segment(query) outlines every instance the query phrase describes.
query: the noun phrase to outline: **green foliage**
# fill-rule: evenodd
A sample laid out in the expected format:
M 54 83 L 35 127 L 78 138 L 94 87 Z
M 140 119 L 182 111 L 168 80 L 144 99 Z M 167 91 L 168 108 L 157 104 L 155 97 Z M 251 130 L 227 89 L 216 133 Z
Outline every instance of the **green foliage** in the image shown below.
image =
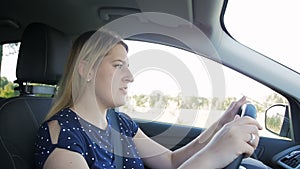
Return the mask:
M 8 43 L 3 45 L 4 47 L 4 49 L 2 50 L 6 51 L 6 52 L 1 53 L 5 55 L 3 56 L 8 56 L 9 58 L 9 56 L 18 54 L 19 49 L 20 45 L 20 43 Z
M 182 102 L 180 108 L 187 109 L 207 109 L 209 106 L 209 100 L 206 98 L 202 97 L 190 96 L 191 97 L 186 97 Z
M 271 118 L 267 118 L 266 121 L 266 123 L 269 129 L 270 129 L 276 133 L 280 133 L 282 122 L 282 118 L 278 116 L 272 116 Z
M 149 99 L 149 103 L 150 107 L 161 108 L 165 108 L 167 104 L 168 98 L 170 97 L 163 95 L 163 93 L 159 91 L 154 91 L 150 94 Z
M 278 103 L 283 103 L 287 104 L 287 103 L 286 99 L 282 96 L 276 93 L 272 93 L 274 94 L 268 96 L 265 103 L 263 104 L 267 107 L 271 107 L 270 106 L 275 104 Z
M 145 103 L 146 104 L 148 102 L 149 98 L 145 95 L 135 95 L 132 97 L 135 101 L 137 106 L 142 107 L 146 107 Z
M 8 98 L 13 97 L 19 95 L 19 93 L 13 89 L 16 87 L 16 84 L 13 83 L 9 81 L 8 81 L 6 77 L 1 77 L 0 86 L 0 97 L 3 98 Z
M 171 101 L 176 103 L 178 109 L 197 109 L 206 110 L 210 109 L 219 110 L 225 110 L 229 107 L 232 102 L 237 101 L 237 97 L 229 97 L 221 99 L 217 97 L 210 98 L 198 97 L 194 96 L 184 97 L 179 93 L 178 95 L 174 97 L 166 95 L 163 95 L 163 93 L 158 91 L 154 91 L 156 92 L 153 92 L 149 95 L 135 95 L 130 97 L 131 101 L 130 102 L 135 104 L 131 106 L 145 107 L 158 108 L 164 108 L 168 106 L 168 102 Z M 266 109 L 272 105 L 276 104 L 277 103 L 285 103 L 287 102 L 285 98 L 280 95 L 276 93 L 269 95 L 264 103 L 261 103 L 254 100 L 250 100 L 256 107 L 259 113 L 265 112 Z
M 227 97 L 226 99 L 225 97 L 224 103 L 223 101 L 222 108 L 220 109 L 225 110 L 229 107 L 232 102 L 237 101 L 237 98 L 235 97 Z

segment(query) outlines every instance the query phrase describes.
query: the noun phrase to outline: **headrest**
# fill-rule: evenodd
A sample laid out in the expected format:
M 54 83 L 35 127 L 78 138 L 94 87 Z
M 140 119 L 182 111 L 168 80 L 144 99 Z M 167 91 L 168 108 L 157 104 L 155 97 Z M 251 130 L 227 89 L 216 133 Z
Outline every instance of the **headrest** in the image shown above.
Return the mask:
M 63 73 L 67 57 L 70 51 L 71 45 L 72 43 L 71 38 L 69 38 L 61 32 L 47 25 L 40 23 L 35 23 L 28 25 L 23 34 L 21 42 L 17 65 L 16 74 L 17 79 L 16 83 L 22 84 L 24 82 L 50 84 L 50 85 L 57 84 L 61 77 Z

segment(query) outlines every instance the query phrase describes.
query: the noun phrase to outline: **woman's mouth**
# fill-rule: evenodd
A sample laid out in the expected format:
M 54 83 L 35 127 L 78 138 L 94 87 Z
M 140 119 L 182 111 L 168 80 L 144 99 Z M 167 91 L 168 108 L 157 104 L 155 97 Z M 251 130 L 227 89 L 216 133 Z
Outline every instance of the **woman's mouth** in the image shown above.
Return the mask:
M 121 92 L 125 95 L 127 95 L 127 88 L 129 87 L 123 87 L 119 89 L 121 90 Z

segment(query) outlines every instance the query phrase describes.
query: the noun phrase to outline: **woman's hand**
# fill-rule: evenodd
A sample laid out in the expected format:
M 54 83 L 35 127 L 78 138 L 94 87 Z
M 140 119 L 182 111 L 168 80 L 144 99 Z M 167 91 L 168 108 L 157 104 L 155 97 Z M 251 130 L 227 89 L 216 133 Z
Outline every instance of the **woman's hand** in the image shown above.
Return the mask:
M 245 96 L 242 97 L 242 98 L 237 101 L 231 103 L 230 105 L 220 118 L 218 122 L 218 127 L 220 128 L 229 122 L 231 122 L 235 117 L 238 111 L 242 105 L 248 102 L 249 101 L 247 101 Z
M 252 118 L 247 116 L 243 117 L 236 115 L 234 119 L 230 122 L 224 125 L 211 139 L 207 144 L 190 158 L 183 163 L 179 168 L 199 168 L 200 165 L 203 168 L 223 168 L 225 167 L 240 155 L 243 154 L 247 157 L 253 153 L 257 146 L 259 141 L 259 137 L 258 130 L 261 130 L 262 128 L 256 120 Z
M 215 135 L 205 149 L 206 149 L 208 154 L 215 154 L 215 159 L 218 167 L 222 168 L 226 166 L 241 154 L 245 154 L 247 158 L 253 153 L 257 146 L 259 142 L 259 137 L 258 130 L 261 130 L 262 128 L 256 120 L 250 117 L 239 117 L 237 114 L 234 120 L 224 125 Z

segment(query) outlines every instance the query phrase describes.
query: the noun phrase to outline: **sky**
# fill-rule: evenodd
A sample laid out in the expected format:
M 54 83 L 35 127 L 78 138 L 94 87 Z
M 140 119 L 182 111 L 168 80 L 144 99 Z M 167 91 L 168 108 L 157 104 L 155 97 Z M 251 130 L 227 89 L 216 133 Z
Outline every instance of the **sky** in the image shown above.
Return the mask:
M 299 22 L 300 14 L 300 0 L 287 0 L 283 1 L 279 0 L 229 0 L 224 20 L 227 29 L 234 38 L 243 44 L 275 60 L 280 62 L 297 71 L 300 72 L 300 63 L 297 59 L 300 55 L 299 45 L 300 33 L 300 26 Z
M 1 66 L 1 76 L 3 76 L 7 78 L 8 80 L 12 82 L 12 81 L 16 80 L 16 73 L 15 75 L 16 70 L 17 58 L 17 54 L 11 54 L 9 53 L 13 53 L 7 45 L 4 45 L 3 48 L 3 54 Z

